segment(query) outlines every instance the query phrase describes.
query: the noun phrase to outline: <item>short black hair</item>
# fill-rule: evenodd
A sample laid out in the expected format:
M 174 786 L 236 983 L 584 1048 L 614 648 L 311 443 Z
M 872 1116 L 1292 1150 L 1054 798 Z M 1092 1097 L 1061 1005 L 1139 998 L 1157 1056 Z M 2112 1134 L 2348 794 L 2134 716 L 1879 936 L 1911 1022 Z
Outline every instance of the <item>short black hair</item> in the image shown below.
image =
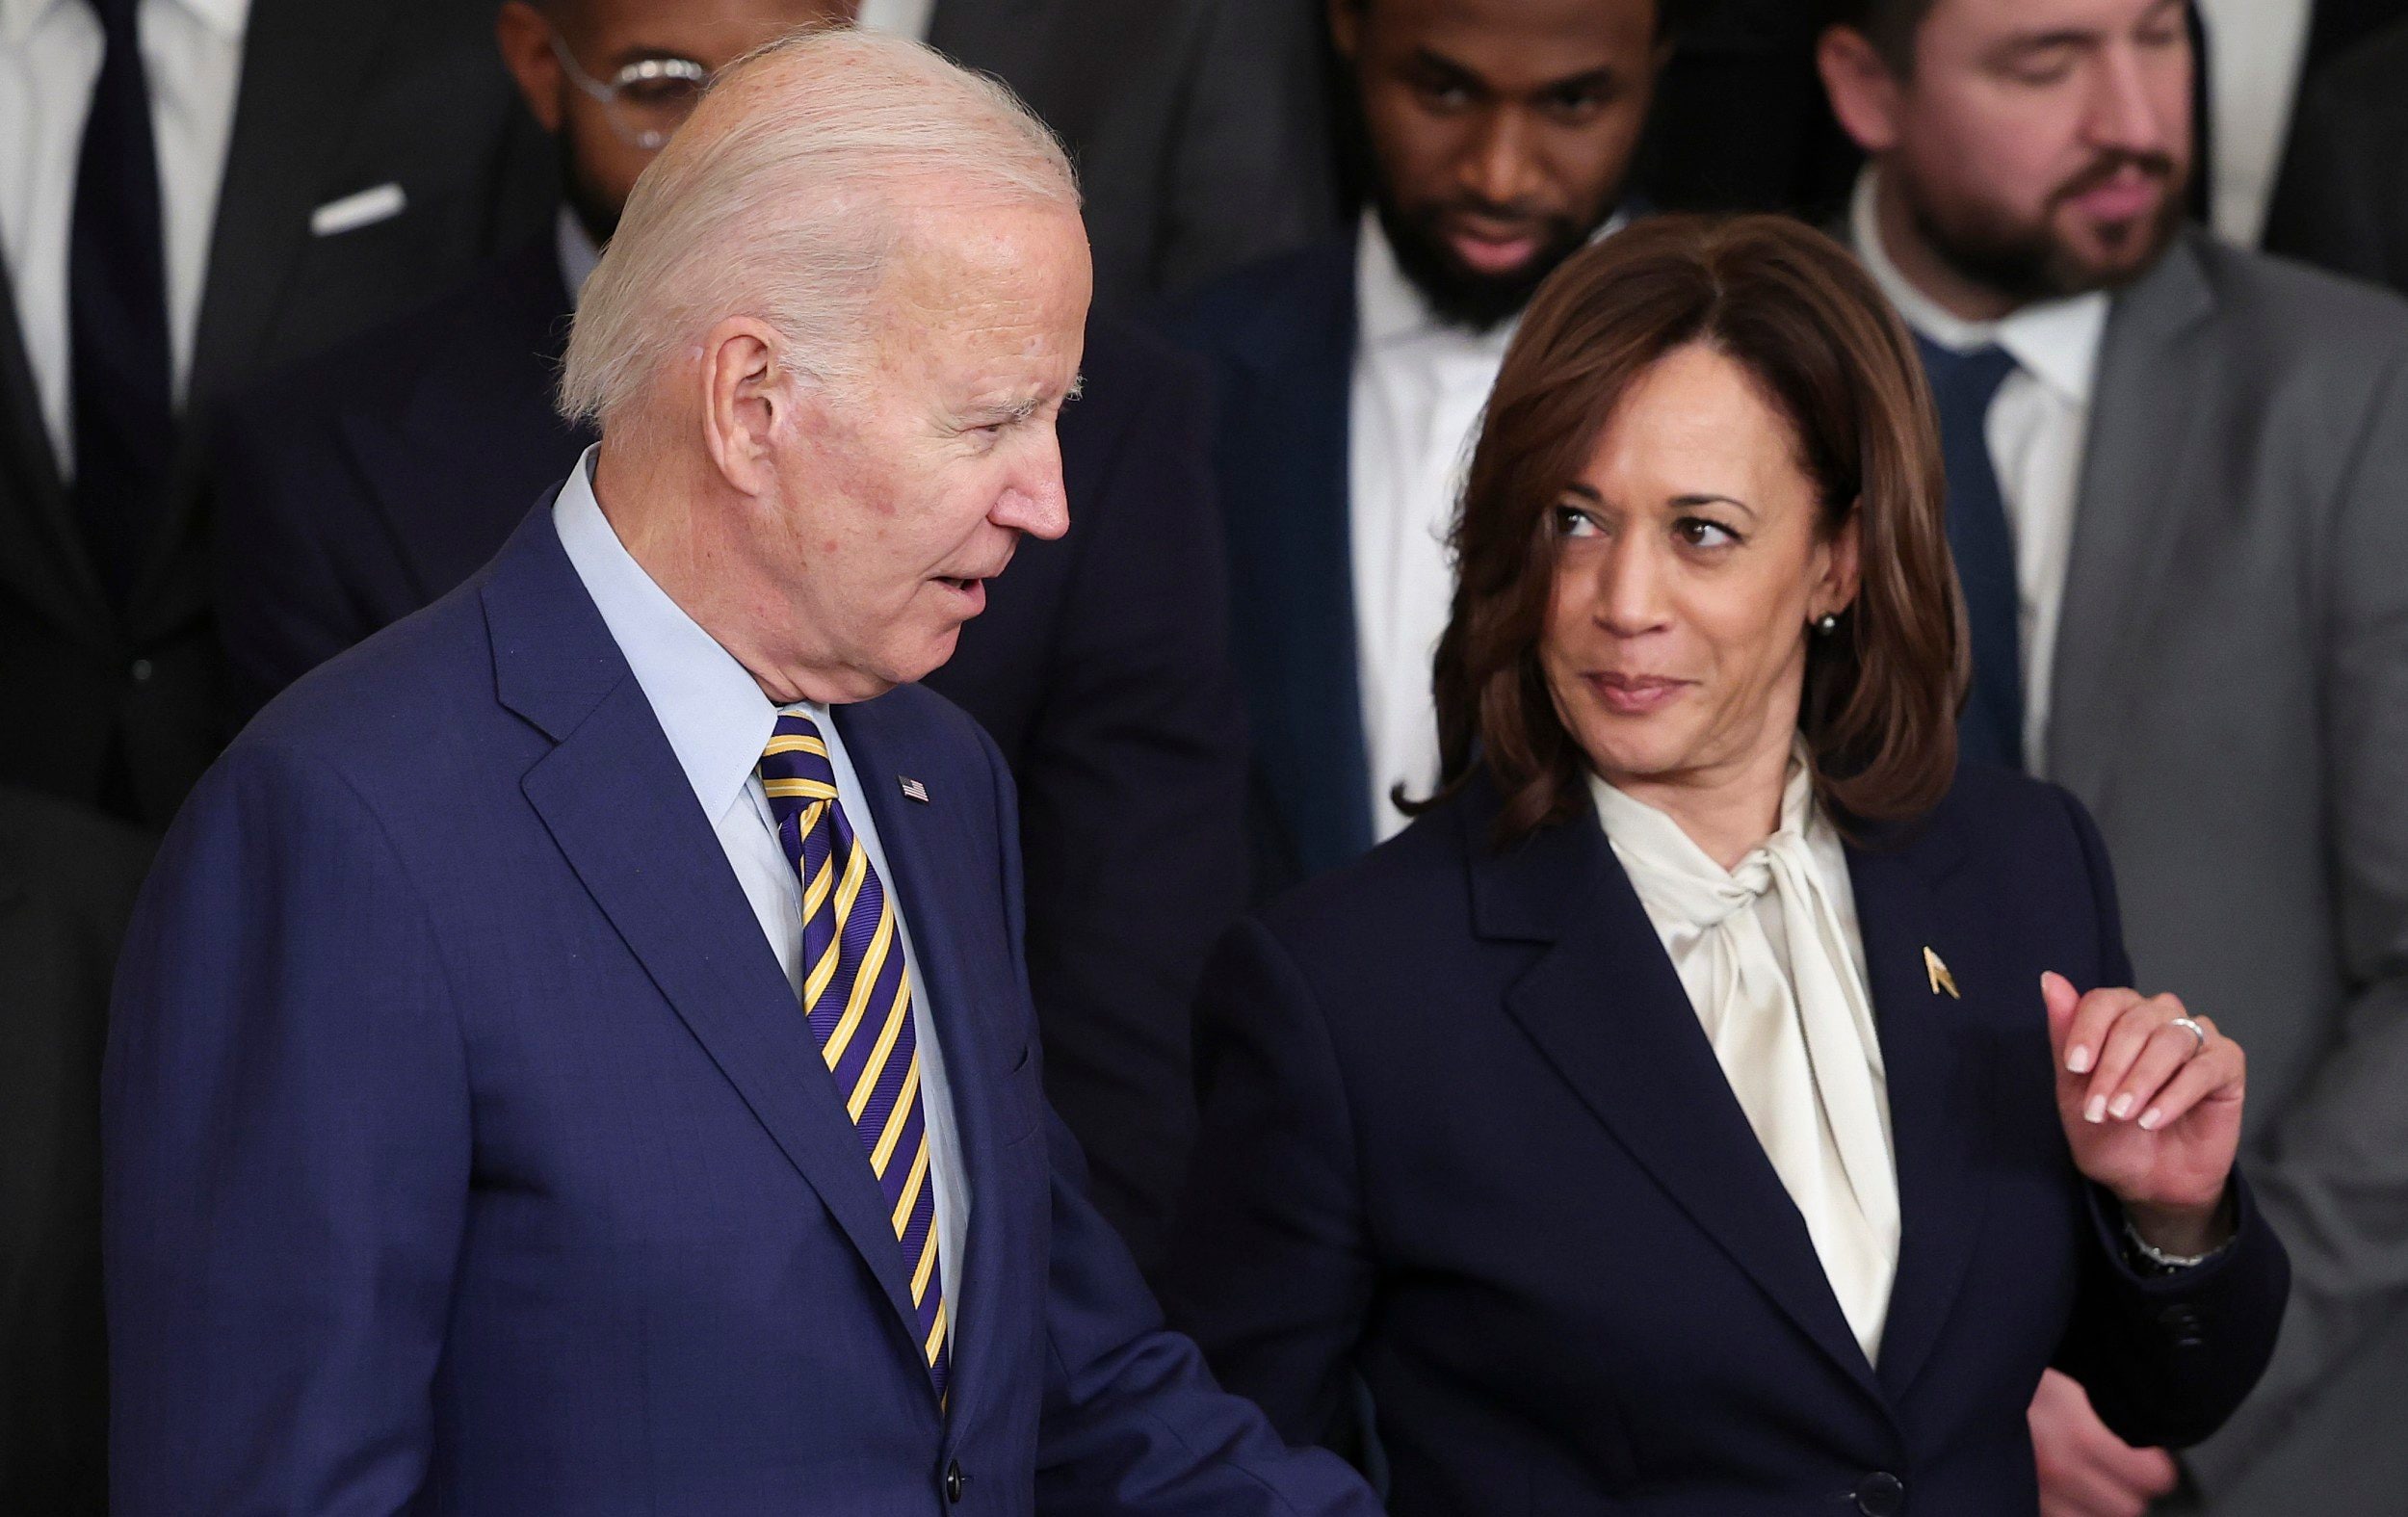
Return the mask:
M 1862 34 L 1893 71 L 1902 76 L 1911 71 L 1916 34 L 1934 7 L 1937 0 L 1825 0 L 1825 17 L 1828 25 L 1845 27 Z

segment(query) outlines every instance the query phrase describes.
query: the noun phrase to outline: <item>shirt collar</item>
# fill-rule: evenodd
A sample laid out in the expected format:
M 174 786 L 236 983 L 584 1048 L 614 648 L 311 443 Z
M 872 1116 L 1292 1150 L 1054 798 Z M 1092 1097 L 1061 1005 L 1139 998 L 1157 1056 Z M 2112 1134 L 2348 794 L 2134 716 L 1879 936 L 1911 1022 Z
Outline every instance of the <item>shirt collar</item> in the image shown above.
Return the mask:
M 1915 286 L 1895 265 L 1882 243 L 1875 209 L 1875 169 L 1869 164 L 1857 179 L 1849 206 L 1849 233 L 1862 263 L 1911 327 L 1939 346 L 1961 352 L 1994 342 L 2043 383 L 2078 406 L 2089 404 L 2111 299 L 2104 291 L 2029 303 L 1994 322 L 1967 321 L 1945 309 Z
M 1410 339 L 1444 334 L 1469 346 L 1502 354 L 1518 325 L 1518 316 L 1485 332 L 1475 333 L 1441 320 L 1421 291 L 1402 271 L 1374 209 L 1365 210 L 1357 241 L 1356 273 L 1358 347 L 1377 347 Z M 1604 239 L 1627 224 L 1627 211 L 1617 209 L 1598 229 L 1591 241 Z
M 598 265 L 601 253 L 572 208 L 563 203 L 557 212 L 555 243 L 557 258 L 563 284 L 573 306 L 577 303 L 584 284 Z
M 742 666 L 665 592 L 624 547 L 599 504 L 590 480 L 597 445 L 588 447 L 556 501 L 552 516 L 563 546 L 635 675 L 707 816 L 717 820 L 743 792 L 774 730 L 778 711 Z M 816 704 L 794 707 L 825 726 L 826 712 Z
M 22 44 L 34 29 L 57 8 L 80 4 L 82 0 L 0 0 L 0 44 L 14 46 Z M 227 39 L 240 39 L 246 31 L 251 0 L 170 0 L 204 25 Z

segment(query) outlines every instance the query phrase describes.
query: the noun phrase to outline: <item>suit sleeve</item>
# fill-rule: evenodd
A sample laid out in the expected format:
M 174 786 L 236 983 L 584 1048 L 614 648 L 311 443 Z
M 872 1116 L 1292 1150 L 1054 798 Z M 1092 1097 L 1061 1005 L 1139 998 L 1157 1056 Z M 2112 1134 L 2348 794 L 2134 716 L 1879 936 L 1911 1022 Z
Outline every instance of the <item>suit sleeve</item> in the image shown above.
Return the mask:
M 432 1395 L 468 1191 L 471 1124 L 463 1045 L 427 919 L 391 843 L 362 798 L 318 764 L 252 746 L 240 747 L 202 783 L 172 833 L 136 916 L 119 971 L 103 1088 L 104 1217 L 112 1382 L 111 1505 L 118 1517 L 241 1512 L 260 1517 L 372 1517 L 416 1509 L 432 1442 Z
M 2054 1365 L 2082 1383 L 2102 1420 L 2120 1437 L 2134 1446 L 2185 1448 L 2205 1439 L 2229 1419 L 2259 1379 L 2274 1347 L 2290 1278 L 2286 1251 L 2237 1169 L 2233 1183 L 2236 1233 L 2228 1247 L 2211 1262 L 2168 1275 L 2143 1275 L 2133 1267 L 2124 1240 L 2122 1207 L 2100 1187 L 2084 1185 L 2089 1241 L 2081 1257 L 2078 1297 Z M 2062 798 L 2084 858 L 2099 919 L 2100 984 L 2130 985 L 2133 979 L 2104 840 L 2079 801 Z
M 1231 931 L 1213 959 L 1198 1002 L 1198 1078 L 1203 1118 L 1164 1295 L 1175 1321 L 1193 1334 L 1230 1388 L 1257 1399 L 1285 1437 L 1361 1454 L 1353 1355 L 1372 1306 L 1374 1275 L 1348 1101 L 1329 1036 L 1303 976 L 1270 931 L 1249 919 Z
M 214 573 L 219 632 L 225 652 L 234 719 L 244 722 L 297 678 L 367 637 L 380 625 L 347 598 L 326 524 L 361 515 L 327 498 L 350 487 L 349 476 L 333 449 L 306 421 L 294 428 L 246 408 L 228 412 L 213 437 L 204 487 L 216 522 Z
M 1035 1507 L 1054 1517 L 1375 1517 L 1379 1505 L 1352 1471 L 1320 1451 L 1293 1451 L 1283 1443 L 1255 1405 L 1217 1387 L 1192 1341 L 1169 1330 L 1120 1238 L 1086 1197 L 1085 1162 L 1066 1125 L 1046 1113 L 1051 1217 L 1044 1329 L 1047 1359 L 1037 1435 Z M 1023 929 L 1013 782 L 992 742 L 981 734 L 994 778 L 1008 926 L 1016 943 Z
M 2408 1307 L 2408 580 L 2398 569 L 2408 559 L 2408 360 L 2395 360 L 2369 412 L 2325 530 L 2332 589 L 2325 628 L 2324 763 L 2336 923 L 2347 997 L 2324 1052 L 2275 1122 L 2252 1140 L 2249 1168 L 2264 1212 L 2290 1248 L 2296 1282 L 2278 1348 L 2262 1385 L 2224 1436 L 2194 1458 L 2194 1472 L 2211 1492 L 2241 1471 L 2257 1447 L 2369 1337 Z
M 1243 818 L 1246 774 L 1242 718 L 1227 648 L 1221 544 L 1203 428 L 1208 404 L 1201 378 L 1169 361 L 1111 439 L 1048 666 L 1054 672 L 1017 763 L 1027 884 L 1029 978 L 1046 1038 L 1048 1094 L 1072 1129 L 1094 1143 L 1095 1198 L 1149 1270 L 1157 1260 L 1193 1132 L 1190 1017 L 1196 980 L 1214 938 L 1244 908 L 1248 867 Z

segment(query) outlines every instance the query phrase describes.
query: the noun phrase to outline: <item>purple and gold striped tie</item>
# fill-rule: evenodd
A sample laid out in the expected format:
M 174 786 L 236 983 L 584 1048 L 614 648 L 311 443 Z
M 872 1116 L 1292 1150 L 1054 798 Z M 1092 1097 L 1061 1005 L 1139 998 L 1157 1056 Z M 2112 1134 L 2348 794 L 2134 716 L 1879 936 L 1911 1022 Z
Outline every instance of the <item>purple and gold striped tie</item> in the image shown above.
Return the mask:
M 758 769 L 785 854 L 802 885 L 802 1002 L 810 1027 L 884 1194 L 893 1227 L 908 1267 L 924 1358 L 940 1399 L 946 1391 L 949 1364 L 947 1321 L 934 1218 L 934 1197 L 909 978 L 901 942 L 897 911 L 842 807 L 826 745 L 813 720 L 781 713 Z

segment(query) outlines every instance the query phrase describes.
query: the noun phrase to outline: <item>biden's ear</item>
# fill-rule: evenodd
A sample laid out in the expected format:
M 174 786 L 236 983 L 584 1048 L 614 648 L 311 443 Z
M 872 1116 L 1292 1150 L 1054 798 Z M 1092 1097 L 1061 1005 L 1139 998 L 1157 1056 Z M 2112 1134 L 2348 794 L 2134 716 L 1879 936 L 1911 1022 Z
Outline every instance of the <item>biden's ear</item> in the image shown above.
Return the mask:
M 773 492 L 776 481 L 773 457 L 778 432 L 793 421 L 788 414 L 795 403 L 793 377 L 782 358 L 782 341 L 768 325 L 747 317 L 729 317 L 717 324 L 702 340 L 699 382 L 703 389 L 702 421 L 706 444 L 716 467 L 729 484 L 743 494 L 758 497 Z

